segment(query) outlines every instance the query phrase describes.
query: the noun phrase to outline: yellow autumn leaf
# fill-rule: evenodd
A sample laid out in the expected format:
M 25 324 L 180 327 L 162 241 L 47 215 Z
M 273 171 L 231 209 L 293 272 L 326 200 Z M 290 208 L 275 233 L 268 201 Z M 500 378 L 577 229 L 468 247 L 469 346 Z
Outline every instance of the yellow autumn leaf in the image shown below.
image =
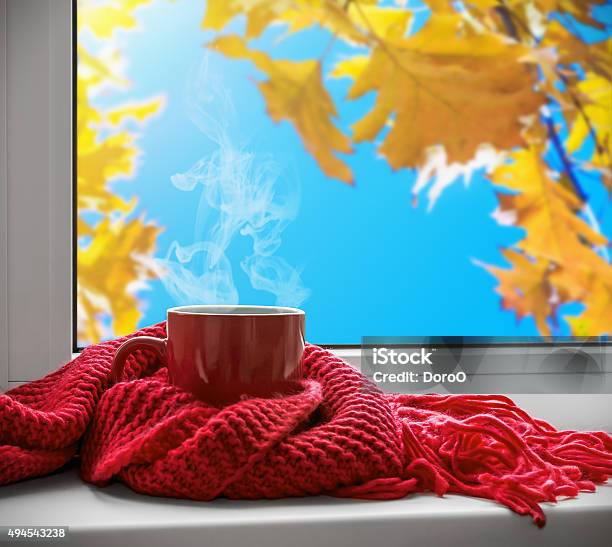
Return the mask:
M 330 74 L 330 76 L 337 78 L 349 77 L 354 79 L 355 78 L 362 73 L 367 66 L 369 61 L 369 55 L 360 54 L 344 58 L 336 63 Z
M 514 195 L 502 194 L 498 195 L 501 211 L 515 215 L 515 224 L 526 229 L 526 236 L 516 245 L 531 256 L 542 257 L 563 265 L 574 262 L 583 263 L 589 255 L 595 254 L 591 246 L 605 245 L 609 242 L 604 236 L 596 232 L 576 214 L 582 205 L 579 199 L 571 192 L 550 177 L 539 148 L 533 146 L 527 149 L 519 150 L 511 154 L 512 163 L 503 164 L 493 172 L 492 179 L 495 184 L 505 187 L 518 193 Z
M 90 66 L 92 56 L 81 56 L 77 81 L 77 132 L 78 180 L 77 207 L 81 210 L 93 210 L 106 213 L 116 210 L 124 212 L 130 208 L 130 204 L 111 192 L 107 183 L 118 177 L 129 177 L 133 175 L 138 152 L 133 136 L 127 131 L 114 132 L 102 139 L 98 135 L 100 128 L 106 124 L 117 125 L 124 119 L 132 118 L 142 123 L 162 109 L 164 101 L 161 97 L 135 104 L 125 104 L 105 112 L 92 106 L 89 97 L 89 89 L 101 81 L 112 79 L 113 75 L 98 65 Z M 89 72 L 89 76 L 83 77 L 81 72 Z M 81 70 L 82 64 L 91 70 Z
M 468 8 L 472 6 L 477 6 L 481 8 L 495 8 L 501 6 L 512 9 L 523 8 L 528 5 L 533 5 L 543 12 L 547 16 L 553 12 L 572 15 L 584 22 L 591 17 L 592 7 L 595 5 L 600 5 L 604 4 L 606 0 L 502 0 L 470 0 L 465 3 Z M 446 4 L 452 6 L 456 2 L 453 0 L 426 0 L 427 5 L 441 7 Z
M 593 287 L 601 280 L 608 280 L 607 283 L 612 283 L 612 266 L 604 257 L 594 252 L 583 255 L 582 261 L 577 261 L 567 264 L 562 268 L 558 268 L 551 276 L 551 280 L 561 294 L 568 300 L 581 301 L 589 294 L 593 291 Z
M 364 31 L 371 33 L 377 38 L 383 38 L 387 40 L 400 39 L 405 37 L 413 18 L 412 12 L 404 8 L 388 7 L 384 7 L 373 5 L 367 5 L 357 2 L 353 2 L 349 4 L 348 13 L 351 20 L 357 26 Z
M 152 116 L 160 112 L 164 104 L 163 98 L 162 97 L 139 103 L 132 103 L 124 104 L 119 107 L 112 109 L 105 113 L 105 117 L 108 122 L 114 125 L 117 125 L 127 118 L 131 118 L 139 122 L 143 122 Z
M 594 284 L 591 291 L 586 294 L 582 302 L 586 307 L 584 312 L 577 317 L 569 316 L 565 317 L 572 329 L 572 334 L 576 336 L 595 336 L 612 335 L 612 275 L 609 275 L 607 279 L 598 279 Z
M 294 0 L 209 0 L 206 4 L 206 11 L 201 25 L 203 29 L 220 30 L 236 16 L 242 14 L 246 16 L 247 20 L 247 29 L 246 34 L 248 38 L 259 36 L 264 29 L 275 19 L 279 17 L 282 13 L 290 9 L 294 3 Z
M 582 289 L 572 295 L 565 290 L 564 282 L 572 278 L 571 264 L 566 272 L 563 267 L 554 265 L 545 259 L 533 259 L 520 252 L 505 248 L 502 253 L 510 263 L 510 268 L 503 268 L 492 266 L 485 266 L 499 281 L 497 291 L 502 298 L 502 306 L 506 309 L 512 309 L 519 319 L 528 316 L 533 316 L 540 334 L 547 337 L 551 334 L 548 321 L 554 318 L 558 307 L 565 302 L 578 301 L 585 305 L 585 309 L 579 316 L 564 316 L 575 336 L 600 336 L 612 333 L 612 266 L 601 261 L 601 269 L 592 278 L 587 289 Z
M 130 174 L 133 170 L 133 163 L 137 153 L 130 136 L 124 133 L 119 135 L 112 139 L 108 138 L 101 142 L 97 142 L 97 133 L 88 127 L 82 127 L 77 136 L 78 171 L 77 176 L 77 209 L 109 213 L 114 210 L 125 212 L 130 208 L 128 203 L 118 196 L 112 193 L 107 183 L 107 177 L 113 177 Z
M 219 31 L 236 16 L 241 13 L 242 9 L 241 3 L 231 0 L 208 0 L 206 3 L 206 10 L 201 25 L 201 29 Z M 254 6 L 264 3 L 264 0 L 259 1 L 255 0 Z
M 425 4 L 435 13 L 457 13 L 457 4 L 456 0 L 425 0 Z M 500 6 L 500 0 L 470 0 L 465 2 L 464 9 L 472 9 L 476 8 L 483 10 L 495 8 Z M 503 5 L 509 8 L 515 8 L 534 1 L 532 0 L 504 0 Z
M 77 230 L 78 238 L 88 237 L 92 237 L 96 234 L 94 228 L 79 216 L 77 219 Z
M 585 304 L 585 309 L 579 316 L 564 316 L 575 336 L 600 336 L 612 333 L 612 266 L 602 261 L 586 286 L 572 293 L 568 292 L 566 283 L 574 274 L 571 264 L 565 269 L 544 259 L 533 259 L 521 252 L 510 249 L 506 249 L 501 252 L 510 264 L 510 268 L 502 268 L 494 266 L 485 266 L 499 281 L 497 291 L 502 298 L 502 306 L 506 309 L 512 309 L 519 319 L 533 315 L 540 335 L 547 336 L 551 334 L 548 320 L 554 320 L 558 307 L 565 302 L 577 301 Z
M 108 191 L 107 183 L 111 180 L 120 176 L 127 177 L 131 176 L 134 172 L 135 161 L 139 151 L 134 144 L 134 137 L 125 131 L 107 138 L 97 145 L 93 149 L 81 148 L 81 142 L 77 139 L 79 165 L 77 182 L 78 186 L 78 197 L 77 204 L 79 208 L 108 212 L 116 208 L 123 210 L 122 201 Z
M 368 41 L 367 33 L 373 29 L 383 36 L 393 32 L 405 33 L 407 25 L 411 18 L 411 13 L 405 9 L 394 7 L 381 7 L 376 5 L 376 0 L 353 0 L 349 2 L 336 0 L 208 0 L 201 28 L 220 31 L 236 16 L 243 14 L 246 18 L 246 28 L 245 37 L 248 39 L 257 37 L 274 22 L 280 22 L 287 25 L 289 31 L 294 33 L 313 26 L 320 26 L 349 41 L 363 43 Z M 370 27 L 366 27 L 358 14 L 358 10 L 363 10 L 368 14 Z
M 403 8 L 376 5 L 376 2 L 365 1 L 340 2 L 329 0 L 320 0 L 316 2 L 309 2 L 295 3 L 293 8 L 281 14 L 279 20 L 288 24 L 290 32 L 296 32 L 317 25 L 327 29 L 335 35 L 347 41 L 363 45 L 372 45 L 379 36 L 389 40 L 396 38 L 402 38 L 408 30 L 412 17 L 412 13 Z
M 274 60 L 261 51 L 250 50 L 240 37 L 233 35 L 220 37 L 209 44 L 210 48 L 232 58 L 250 59 L 269 79 L 257 83 L 266 103 L 268 112 L 273 121 L 288 120 L 294 125 L 307 149 L 316 160 L 324 173 L 330 177 L 339 179 L 347 183 L 352 183 L 352 174 L 348 166 L 336 156 L 334 152 L 351 153 L 350 141 L 331 121 L 337 114 L 333 101 L 322 83 L 321 64 L 315 60 L 303 61 Z
M 606 0 L 536 0 L 537 3 L 548 12 L 558 12 L 562 14 L 567 14 L 572 16 L 579 22 L 589 26 L 600 28 L 604 28 L 604 24 L 593 18 L 592 13 L 594 5 L 601 5 L 605 4 Z
M 454 9 L 452 0 L 425 0 L 425 4 L 435 13 L 446 13 L 450 12 L 453 13 L 457 10 Z
M 142 5 L 150 4 L 151 0 L 122 0 L 119 2 L 109 2 L 103 3 L 98 0 L 78 0 L 77 9 L 77 28 L 79 32 L 86 27 L 98 38 L 110 38 L 116 28 L 131 29 L 137 27 L 137 22 L 133 13 L 134 9 Z
M 559 0 L 503 0 L 503 3 L 499 0 L 470 0 L 465 3 L 467 9 L 474 7 L 485 9 L 486 8 L 494 8 L 502 5 L 508 8 L 516 8 L 521 7 L 527 4 L 540 3 L 546 4 L 552 2 L 556 2 Z M 425 0 L 425 2 L 433 11 L 451 8 L 447 11 L 455 11 L 456 0 Z
M 353 125 L 355 141 L 373 140 L 390 121 L 392 126 L 379 149 L 393 168 L 415 167 L 424 160 L 427 149 L 438 144 L 445 147 L 449 163 L 469 161 L 481 145 L 489 144 L 501 150 L 523 144 L 521 117 L 535 114 L 544 102 L 544 96 L 535 91 L 536 72 L 520 61 L 527 51 L 522 45 L 506 43 L 497 36 L 466 31 L 463 35 L 457 31 L 457 16 L 433 16 L 423 29 L 410 38 L 388 42 L 382 39 L 372 52 L 366 64 L 346 62 L 335 69 L 334 74 L 354 78 L 354 83 L 349 92 L 349 99 L 355 99 L 373 91 L 377 93 L 376 102 L 372 110 Z
M 77 97 L 79 100 L 88 99 L 89 92 L 93 87 L 102 82 L 113 82 L 121 85 L 125 85 L 126 81 L 112 70 L 114 69 L 106 62 L 92 55 L 83 47 L 77 48 L 78 66 L 78 77 L 79 81 L 84 87 L 78 91 L 82 91 L 86 94 L 83 98 L 78 92 Z
M 514 191 L 515 195 L 499 194 L 499 207 L 506 217 L 514 217 L 514 224 L 525 229 L 525 236 L 516 246 L 524 252 L 518 259 L 515 252 L 506 257 L 514 264 L 511 271 L 489 268 L 500 280 L 500 291 L 505 298 L 505 303 L 524 315 L 528 312 L 535 316 L 541 334 L 549 334 L 544 318 L 555 312 L 550 303 L 545 305 L 544 294 L 555 295 L 555 304 L 573 301 L 585 303 L 586 309 L 579 317 L 567 318 L 575 335 L 588 326 L 590 335 L 606 334 L 606 319 L 612 316 L 612 301 L 607 297 L 606 288 L 612 284 L 612 267 L 597 252 L 597 247 L 609 245 L 607 239 L 589 226 L 578 214 L 583 204 L 566 185 L 552 179 L 542 158 L 541 148 L 533 146 L 528 149 L 515 151 L 511 156 L 512 162 L 498 167 L 494 172 L 492 178 L 495 183 Z M 511 297 L 509 287 L 513 283 L 518 284 L 517 278 L 524 283 L 533 282 L 531 299 Z M 539 275 L 541 282 L 539 289 L 543 294 L 538 294 L 535 282 Z
M 545 336 L 551 335 L 547 320 L 554 312 L 553 290 L 549 278 L 551 267 L 550 263 L 544 259 L 531 259 L 522 253 L 510 249 L 506 249 L 501 252 L 511 265 L 510 269 L 491 266 L 485 268 L 497 277 L 499 284 L 496 290 L 502 298 L 502 306 L 506 309 L 512 309 L 519 319 L 528 316 L 533 316 L 540 333 Z
M 587 70 L 609 79 L 612 77 L 612 38 L 596 43 L 587 43 L 582 40 L 557 20 L 553 20 L 548 23 L 541 45 L 542 48 L 553 48 L 559 52 L 558 62 L 566 66 L 575 63 L 579 63 Z
M 605 168 L 609 170 L 611 166 L 612 150 L 612 85 L 609 79 L 589 71 L 584 79 L 577 84 L 577 88 L 585 104 L 580 115 L 576 116 L 566 143 L 568 151 L 574 152 L 580 148 L 589 136 L 592 128 L 595 132 L 599 146 L 594 149 L 592 163 L 597 166 Z
M 113 331 L 116 335 L 125 335 L 135 330 L 142 313 L 138 310 L 136 296 L 129 291 L 129 285 L 154 277 L 153 273 L 139 256 L 151 255 L 155 249 L 155 240 L 161 229 L 146 223 L 140 218 L 125 222 L 121 220 L 113 222 L 106 218 L 95 227 L 91 243 L 84 249 L 78 249 L 77 256 L 78 280 L 78 297 L 82 305 L 96 311 L 88 319 L 95 322 L 97 313 L 103 312 L 111 314 Z M 96 326 L 90 325 L 83 330 L 89 332 L 90 340 Z
M 91 298 L 77 283 L 77 342 L 86 344 L 91 343 L 96 343 L 102 340 L 103 334 L 101 324 L 98 318 L 100 314 L 104 312 L 105 306 L 96 301 L 95 297 Z
M 522 21 L 516 17 L 520 13 L 526 14 L 529 8 L 536 9 L 541 13 L 544 20 L 549 20 L 553 14 L 561 15 L 567 21 L 566 15 L 570 15 L 582 23 L 588 25 L 603 28 L 603 24 L 592 17 L 592 8 L 596 5 L 604 5 L 607 0 L 498 0 L 470 0 L 465 3 L 468 9 L 472 6 L 476 6 L 493 10 L 504 8 L 512 12 L 510 16 L 514 18 L 519 26 Z M 438 4 L 443 4 L 445 0 L 428 0 L 429 5 L 432 1 Z M 454 0 L 449 0 L 452 4 Z

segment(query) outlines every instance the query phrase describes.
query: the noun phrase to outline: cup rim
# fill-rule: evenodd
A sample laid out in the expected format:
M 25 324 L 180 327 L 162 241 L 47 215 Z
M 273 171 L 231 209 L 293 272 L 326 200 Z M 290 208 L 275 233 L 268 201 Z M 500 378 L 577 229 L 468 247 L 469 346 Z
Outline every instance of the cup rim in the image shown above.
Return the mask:
M 297 308 L 278 306 L 251 305 L 189 305 L 185 306 L 179 306 L 166 309 L 168 315 L 173 314 L 199 316 L 238 317 L 254 317 L 275 316 L 298 315 L 305 315 L 305 311 Z M 250 313 L 232 313 L 232 311 L 241 309 L 262 310 L 262 311 Z

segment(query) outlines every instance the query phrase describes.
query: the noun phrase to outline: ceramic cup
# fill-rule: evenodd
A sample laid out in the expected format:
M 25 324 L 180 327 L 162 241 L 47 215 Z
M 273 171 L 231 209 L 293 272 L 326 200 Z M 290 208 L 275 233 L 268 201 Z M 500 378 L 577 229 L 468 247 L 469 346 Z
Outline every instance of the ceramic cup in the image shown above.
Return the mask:
M 275 394 L 293 391 L 302 375 L 301 363 L 304 344 L 305 312 L 295 308 L 266 306 L 241 306 L 196 305 L 172 308 L 167 311 L 167 339 L 143 336 L 130 338 L 120 346 L 114 358 L 112 369 L 113 382 L 121 381 L 125 361 L 131 352 L 141 349 L 153 350 L 168 367 L 169 382 L 216 406 L 223 406 L 235 402 L 244 397 L 269 397 Z

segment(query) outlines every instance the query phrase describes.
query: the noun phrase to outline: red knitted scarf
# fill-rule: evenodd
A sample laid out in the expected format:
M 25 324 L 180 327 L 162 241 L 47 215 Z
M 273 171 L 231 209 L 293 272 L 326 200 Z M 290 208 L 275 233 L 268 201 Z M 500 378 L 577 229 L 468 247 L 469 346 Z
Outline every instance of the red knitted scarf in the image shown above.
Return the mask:
M 0 485 L 46 474 L 62 466 L 80 450 L 82 479 L 100 486 L 117 477 L 136 491 L 154 495 L 209 500 L 219 496 L 235 499 L 273 498 L 322 494 L 375 499 L 391 499 L 430 489 L 440 495 L 449 492 L 494 499 L 521 514 L 530 514 L 540 527 L 546 520 L 539 503 L 596 489 L 594 484 L 605 482 L 612 473 L 612 437 L 604 432 L 558 431 L 543 420 L 533 419 L 505 396 L 463 395 L 384 395 L 353 368 L 325 350 L 311 345 L 305 349 L 303 391 L 286 397 L 246 400 L 222 409 L 215 408 L 168 384 L 166 370 L 148 351 L 137 352 L 126 362 L 125 381 L 109 388 L 110 367 L 114 353 L 124 338 L 92 346 L 71 362 L 43 378 L 0 395 Z M 164 323 L 135 333 L 165 337 Z

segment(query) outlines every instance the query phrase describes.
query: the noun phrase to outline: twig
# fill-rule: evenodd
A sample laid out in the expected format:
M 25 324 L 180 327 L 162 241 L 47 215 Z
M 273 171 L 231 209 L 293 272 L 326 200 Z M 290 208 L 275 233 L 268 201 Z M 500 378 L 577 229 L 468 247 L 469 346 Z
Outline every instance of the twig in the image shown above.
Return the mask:
M 574 172 L 573 167 L 562 144 L 551 118 L 547 115 L 545 118 L 548 132 L 554 147 L 562 162 L 564 169 L 578 196 L 584 202 L 586 203 L 587 197 L 579 181 Z M 590 135 L 593 137 L 598 152 L 601 153 L 602 149 L 598 141 L 596 133 L 591 121 L 584 110 L 583 106 L 570 88 L 568 79 L 560 70 L 557 66 L 554 71 L 564 84 L 571 99 L 573 104 L 579 111 L 588 127 Z M 500 0 L 504 12 L 507 17 L 513 18 L 534 41 L 537 42 L 537 38 L 533 33 L 530 28 L 522 18 L 507 6 L 504 0 Z M 518 34 L 513 23 L 512 24 L 513 36 Z
M 588 198 L 576 176 L 570 161 L 567 156 L 553 123 L 552 119 L 548 116 L 545 116 L 545 121 L 550 138 L 556 151 L 559 156 L 565 171 L 576 193 L 582 202 L 586 202 Z
M 598 154 L 605 154 L 605 149 L 598 140 L 596 132 L 589 117 L 584 110 L 584 106 L 572 90 L 568 79 L 558 67 L 555 67 L 554 71 L 566 88 L 568 94 L 574 106 L 579 112 L 586 124 L 590 134 L 594 141 Z M 520 16 L 506 5 L 505 0 L 500 0 L 502 6 L 509 16 L 515 20 L 521 27 L 537 44 L 538 38 L 534 35 L 529 26 Z M 578 38 L 583 41 L 581 37 L 578 34 Z
M 508 34 L 517 41 L 519 41 L 519 35 L 516 27 L 512 19 L 513 14 L 503 1 L 502 5 L 496 6 L 494 9 L 500 16 Z

